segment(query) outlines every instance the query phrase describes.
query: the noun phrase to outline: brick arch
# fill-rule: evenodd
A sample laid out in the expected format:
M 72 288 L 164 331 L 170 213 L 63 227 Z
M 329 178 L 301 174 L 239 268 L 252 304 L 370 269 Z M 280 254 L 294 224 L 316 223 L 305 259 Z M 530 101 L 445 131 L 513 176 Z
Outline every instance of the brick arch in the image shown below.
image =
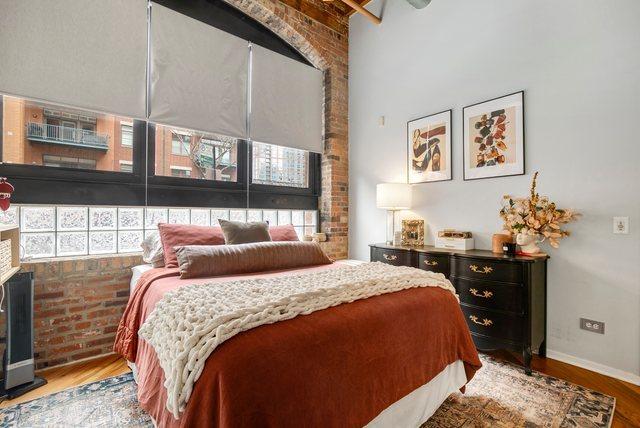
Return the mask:
M 224 0 L 224 1 L 262 24 L 303 55 L 309 62 L 322 71 L 326 71 L 329 67 L 327 62 L 313 44 L 302 35 L 288 23 L 274 12 L 273 2 L 261 0 Z

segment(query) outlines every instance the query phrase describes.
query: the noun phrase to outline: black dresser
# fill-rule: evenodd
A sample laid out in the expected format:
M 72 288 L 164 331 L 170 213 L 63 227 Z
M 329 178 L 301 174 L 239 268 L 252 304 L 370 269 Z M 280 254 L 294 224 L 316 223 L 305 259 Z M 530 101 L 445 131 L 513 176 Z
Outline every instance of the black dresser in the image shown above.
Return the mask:
M 485 351 L 499 349 L 506 349 L 522 352 L 526 373 L 531 374 L 530 368 L 532 349 L 541 356 L 545 356 L 546 320 L 546 270 L 548 257 L 508 256 L 484 250 L 470 250 L 464 251 L 441 249 L 429 246 L 419 247 L 406 247 L 383 244 L 371 244 L 371 261 L 378 261 L 394 265 L 410 266 L 444 274 L 453 284 L 460 298 L 461 307 L 477 348 Z

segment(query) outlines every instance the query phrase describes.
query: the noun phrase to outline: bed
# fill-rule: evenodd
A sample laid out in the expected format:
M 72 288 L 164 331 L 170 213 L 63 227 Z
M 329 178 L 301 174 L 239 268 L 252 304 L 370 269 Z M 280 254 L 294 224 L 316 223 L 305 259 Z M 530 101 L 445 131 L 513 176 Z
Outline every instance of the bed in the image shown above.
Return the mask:
M 462 389 L 481 365 L 455 296 L 442 288 L 426 287 L 409 289 L 343 304 L 305 315 L 248 330 L 226 341 L 207 358 L 202 372 L 184 409 L 176 419 L 167 408 L 166 378 L 154 348 L 135 334 L 124 335 L 119 332 L 114 349 L 128 360 L 136 375 L 139 402 L 159 426 L 173 427 L 200 426 L 236 427 L 257 426 L 366 426 L 375 427 L 418 426 L 430 417 L 451 393 Z M 341 261 L 328 265 L 246 274 L 180 280 L 178 269 L 134 267 L 131 298 L 123 319 L 136 332 L 166 293 L 191 284 L 213 284 L 242 279 L 278 277 L 358 265 L 358 261 Z

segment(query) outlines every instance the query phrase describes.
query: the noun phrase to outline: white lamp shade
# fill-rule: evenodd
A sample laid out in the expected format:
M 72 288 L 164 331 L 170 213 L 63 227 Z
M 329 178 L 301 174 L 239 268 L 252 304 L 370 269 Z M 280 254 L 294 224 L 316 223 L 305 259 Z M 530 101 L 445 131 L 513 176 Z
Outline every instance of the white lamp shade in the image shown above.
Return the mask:
M 402 183 L 382 183 L 377 185 L 376 197 L 377 207 L 380 208 L 390 210 L 395 210 L 410 209 L 412 200 L 412 190 L 410 184 Z

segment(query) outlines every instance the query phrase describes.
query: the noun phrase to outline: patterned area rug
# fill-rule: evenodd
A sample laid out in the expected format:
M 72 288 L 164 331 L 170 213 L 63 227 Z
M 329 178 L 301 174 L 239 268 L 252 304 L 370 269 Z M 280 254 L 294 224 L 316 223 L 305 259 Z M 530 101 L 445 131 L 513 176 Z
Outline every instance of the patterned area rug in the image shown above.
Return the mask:
M 456 393 L 451 395 L 429 420 L 420 428 L 445 427 L 481 428 L 488 427 L 504 428 L 555 427 L 607 428 L 611 425 L 615 407 L 615 398 L 562 380 L 535 372 L 531 376 L 527 376 L 521 367 L 499 361 L 481 354 L 483 366 L 468 385 L 464 394 Z
M 537 373 L 526 377 L 521 368 L 483 356 L 483 367 L 468 385 L 466 394 L 452 394 L 436 413 L 422 428 L 443 427 L 479 428 L 484 427 L 512 428 L 549 427 L 610 427 L 615 405 L 615 398 L 554 378 Z M 130 373 L 64 391 L 0 410 L 0 426 L 5 427 L 152 427 L 151 419 L 136 403 L 136 386 Z

